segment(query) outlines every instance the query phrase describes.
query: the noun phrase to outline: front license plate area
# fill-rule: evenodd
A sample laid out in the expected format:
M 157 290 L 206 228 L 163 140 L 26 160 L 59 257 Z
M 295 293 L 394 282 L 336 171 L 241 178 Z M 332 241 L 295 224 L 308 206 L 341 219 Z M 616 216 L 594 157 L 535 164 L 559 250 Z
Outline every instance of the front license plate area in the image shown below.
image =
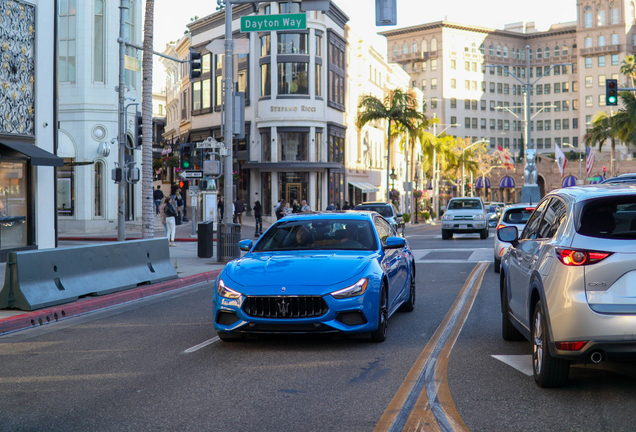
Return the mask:
M 459 229 L 468 229 L 468 225 L 459 225 Z

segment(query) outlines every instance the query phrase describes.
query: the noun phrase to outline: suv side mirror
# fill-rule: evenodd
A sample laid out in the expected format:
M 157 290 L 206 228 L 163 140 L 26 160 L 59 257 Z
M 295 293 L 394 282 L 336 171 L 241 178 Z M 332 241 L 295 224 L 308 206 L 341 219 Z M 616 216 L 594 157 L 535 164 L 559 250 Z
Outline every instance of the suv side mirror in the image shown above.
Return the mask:
M 401 213 L 397 213 L 397 217 L 399 218 L 403 217 L 403 214 Z
M 518 230 L 516 226 L 506 226 L 497 230 L 497 236 L 500 241 L 511 243 L 515 248 L 518 244 Z
M 396 249 L 404 247 L 406 245 L 406 241 L 404 238 L 400 237 L 388 237 L 386 240 L 386 244 L 384 248 L 387 249 Z
M 252 248 L 253 244 L 253 241 L 250 239 L 245 239 L 247 240 L 242 240 L 239 242 L 239 246 L 240 250 L 244 251 L 248 251 Z

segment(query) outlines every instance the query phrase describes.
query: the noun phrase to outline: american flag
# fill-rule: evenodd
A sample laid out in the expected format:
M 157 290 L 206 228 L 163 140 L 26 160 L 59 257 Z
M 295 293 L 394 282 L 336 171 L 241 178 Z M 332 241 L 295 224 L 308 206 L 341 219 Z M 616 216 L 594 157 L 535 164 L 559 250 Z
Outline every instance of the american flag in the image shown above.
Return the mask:
M 595 154 L 594 150 L 589 146 L 587 147 L 586 148 L 586 169 L 587 177 L 590 177 L 593 170 L 593 169 Z
M 498 144 L 498 151 L 500 158 L 506 169 L 514 169 L 514 163 L 508 154 L 505 153 L 504 150 L 501 145 Z

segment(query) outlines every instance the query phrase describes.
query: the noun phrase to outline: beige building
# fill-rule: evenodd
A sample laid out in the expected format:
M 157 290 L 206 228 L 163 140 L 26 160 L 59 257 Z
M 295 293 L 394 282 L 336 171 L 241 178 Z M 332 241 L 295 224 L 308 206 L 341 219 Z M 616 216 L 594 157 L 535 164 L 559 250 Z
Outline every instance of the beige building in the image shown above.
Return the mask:
M 389 62 L 398 62 L 411 77 L 411 86 L 420 88 L 429 102 L 427 113 L 441 118 L 443 123 L 459 124 L 446 132 L 455 136 L 489 140 L 491 150 L 499 144 L 518 157 L 524 141 L 523 83 L 534 83 L 530 96 L 531 113 L 530 138 L 540 154 L 554 153 L 555 146 L 561 147 L 565 153 L 585 151 L 583 139 L 587 125 L 597 111 L 610 111 L 605 105 L 605 78 L 618 78 L 620 87 L 626 80 L 619 72 L 621 62 L 636 50 L 633 1 L 581 1 L 577 3 L 578 21 L 555 24 L 545 31 L 537 29 L 533 23 L 516 23 L 507 25 L 501 30 L 442 21 L 387 31 L 380 34 L 387 37 Z M 600 174 L 603 165 L 610 165 L 609 144 L 604 144 L 602 153 L 597 153 L 593 175 Z M 634 149 L 620 142 L 617 146 L 617 161 L 632 160 Z M 560 186 L 541 178 L 548 189 Z M 501 65 L 507 68 L 493 67 L 489 65 Z

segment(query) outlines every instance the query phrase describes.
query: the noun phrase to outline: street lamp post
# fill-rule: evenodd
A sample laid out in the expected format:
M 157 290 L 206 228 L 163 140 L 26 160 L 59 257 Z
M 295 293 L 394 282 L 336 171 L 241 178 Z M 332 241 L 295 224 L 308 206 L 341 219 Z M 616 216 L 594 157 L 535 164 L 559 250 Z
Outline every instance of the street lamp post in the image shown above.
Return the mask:
M 418 218 L 418 200 L 419 192 L 418 192 L 417 196 L 414 192 L 415 200 L 415 219 L 414 223 L 419 225 Z M 416 191 L 419 191 L 418 187 L 419 179 L 418 173 L 419 169 L 415 174 L 414 179 L 415 181 Z

